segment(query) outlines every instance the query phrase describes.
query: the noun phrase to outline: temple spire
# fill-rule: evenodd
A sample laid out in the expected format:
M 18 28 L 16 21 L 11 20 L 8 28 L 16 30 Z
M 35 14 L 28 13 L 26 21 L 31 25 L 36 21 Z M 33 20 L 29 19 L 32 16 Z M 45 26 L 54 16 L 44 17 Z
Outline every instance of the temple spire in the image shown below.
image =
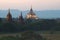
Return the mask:
M 21 11 L 21 16 L 23 19 L 22 13 Z
M 10 9 L 8 9 L 8 13 L 10 14 Z
M 19 17 L 19 22 L 20 24 L 24 24 L 24 20 L 22 15 L 22 11 Z
M 29 19 L 37 19 L 37 17 L 32 8 L 32 5 L 30 11 L 27 15 L 26 18 Z
M 32 12 L 33 11 L 32 6 L 31 4 L 31 8 L 30 11 Z
M 10 9 L 8 9 L 7 20 L 7 21 L 11 22 L 12 20 L 12 16 L 10 12 Z

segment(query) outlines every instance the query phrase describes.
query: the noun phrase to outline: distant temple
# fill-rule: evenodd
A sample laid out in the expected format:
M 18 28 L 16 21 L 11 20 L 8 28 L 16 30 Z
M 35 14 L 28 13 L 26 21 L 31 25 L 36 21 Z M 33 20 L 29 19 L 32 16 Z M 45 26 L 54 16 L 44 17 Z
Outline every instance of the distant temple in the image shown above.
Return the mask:
M 38 18 L 34 12 L 33 11 L 32 6 L 30 10 L 30 11 L 27 15 L 25 21 L 22 15 L 22 11 L 21 14 L 18 19 L 16 19 L 12 18 L 12 16 L 10 12 L 10 8 L 8 11 L 8 13 L 6 19 L 8 22 L 13 22 L 11 21 L 16 22 L 14 21 L 18 22 L 17 21 L 21 24 L 25 24 L 27 22 L 33 22 L 37 20 Z M 27 20 L 26 21 L 26 19 L 27 19 Z
M 6 19 L 7 21 L 11 22 L 12 20 L 12 16 L 10 12 L 10 8 L 8 11 L 8 13 Z
M 18 19 L 20 24 L 25 24 L 24 19 L 22 15 L 22 11 L 21 14 L 19 17 L 19 19 Z
M 38 19 L 38 18 L 34 12 L 33 11 L 32 6 L 30 10 L 31 11 L 27 14 L 26 18 L 29 19 Z

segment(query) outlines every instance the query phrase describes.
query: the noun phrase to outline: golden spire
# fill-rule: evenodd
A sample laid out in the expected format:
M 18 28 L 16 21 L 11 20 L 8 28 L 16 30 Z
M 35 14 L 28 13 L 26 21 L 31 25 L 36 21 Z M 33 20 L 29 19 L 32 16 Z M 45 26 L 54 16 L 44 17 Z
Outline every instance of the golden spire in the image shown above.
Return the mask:
M 26 17 L 28 18 L 26 19 L 37 19 L 37 17 L 32 8 L 32 5 L 29 13 L 28 13 Z

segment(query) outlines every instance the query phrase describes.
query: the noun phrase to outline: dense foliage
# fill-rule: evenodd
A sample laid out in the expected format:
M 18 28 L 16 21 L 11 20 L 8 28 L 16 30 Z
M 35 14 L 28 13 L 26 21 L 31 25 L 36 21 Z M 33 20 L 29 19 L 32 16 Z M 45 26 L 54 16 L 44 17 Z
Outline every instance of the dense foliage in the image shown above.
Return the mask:
M 0 38 L 0 40 L 47 40 L 44 38 L 39 34 L 35 33 L 31 31 L 27 31 L 25 32 L 20 33 L 20 37 L 19 35 L 13 36 L 4 36 Z
M 18 32 L 28 30 L 38 31 L 39 29 L 39 31 L 42 30 L 48 30 L 46 31 L 50 30 L 49 31 L 51 30 L 60 31 L 60 22 L 55 21 L 57 20 L 50 19 L 52 20 L 46 19 L 41 21 L 39 20 L 40 21 L 30 22 L 29 24 L 29 22 L 25 24 L 21 24 L 17 22 L 2 22 L 0 18 L 0 32 Z

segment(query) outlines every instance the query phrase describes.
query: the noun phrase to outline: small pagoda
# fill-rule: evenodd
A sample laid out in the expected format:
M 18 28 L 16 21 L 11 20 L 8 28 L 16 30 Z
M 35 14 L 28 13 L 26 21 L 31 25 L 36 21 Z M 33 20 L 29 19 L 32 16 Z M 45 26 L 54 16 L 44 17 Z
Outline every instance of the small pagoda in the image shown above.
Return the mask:
M 8 11 L 8 13 L 6 19 L 8 22 L 12 22 L 12 16 L 10 12 L 10 8 Z
M 19 17 L 18 22 L 21 24 L 25 24 L 24 19 L 22 15 L 22 11 L 21 14 Z

